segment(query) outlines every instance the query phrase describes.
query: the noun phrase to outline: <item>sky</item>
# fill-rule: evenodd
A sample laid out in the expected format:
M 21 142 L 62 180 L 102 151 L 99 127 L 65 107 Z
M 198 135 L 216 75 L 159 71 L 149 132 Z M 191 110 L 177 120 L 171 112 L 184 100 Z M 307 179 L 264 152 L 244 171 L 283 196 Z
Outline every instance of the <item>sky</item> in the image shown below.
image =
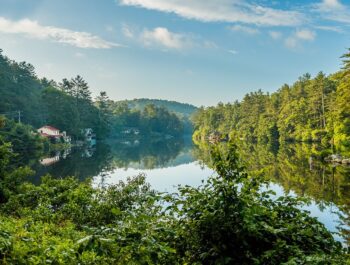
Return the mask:
M 72 78 L 79 74 L 88 82 L 91 90 L 95 96 L 101 91 L 106 91 L 110 98 L 116 100 L 140 98 L 153 98 L 173 100 L 201 106 L 215 105 L 219 102 L 231 102 L 242 99 L 245 94 L 259 89 L 270 93 L 279 89 L 284 83 L 291 84 L 306 72 L 315 75 L 320 71 L 330 74 L 342 68 L 340 56 L 350 47 L 350 0 L 294 0 L 288 1 L 244 0 L 0 0 L 0 47 L 5 55 L 14 60 L 28 62 L 34 65 L 38 77 L 45 77 L 59 81 L 65 78 Z

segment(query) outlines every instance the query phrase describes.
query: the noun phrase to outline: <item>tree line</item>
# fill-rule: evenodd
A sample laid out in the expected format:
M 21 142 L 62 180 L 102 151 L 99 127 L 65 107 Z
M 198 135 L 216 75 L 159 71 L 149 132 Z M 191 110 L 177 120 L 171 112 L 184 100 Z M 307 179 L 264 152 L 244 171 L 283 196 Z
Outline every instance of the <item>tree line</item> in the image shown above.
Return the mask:
M 195 128 L 194 139 L 204 139 L 213 133 L 218 133 L 236 138 L 240 138 L 255 142 L 291 141 L 304 142 L 321 142 L 327 145 L 350 146 L 350 49 L 349 52 L 343 55 L 343 68 L 336 73 L 327 76 L 321 72 L 313 78 L 308 74 L 303 75 L 292 85 L 283 85 L 277 92 L 270 94 L 259 91 L 246 94 L 242 100 L 227 104 L 219 103 L 216 107 L 200 108 L 193 118 Z
M 60 83 L 46 78 L 39 79 L 36 75 L 34 68 L 31 64 L 24 62 L 19 63 L 12 60 L 2 54 L 0 49 L 0 114 L 10 119 L 16 119 L 21 122 L 37 128 L 44 125 L 50 125 L 66 132 L 75 139 L 82 138 L 82 130 L 86 128 L 92 128 L 96 134 L 98 138 L 107 138 L 112 132 L 119 133 L 124 129 L 130 127 L 137 127 L 143 135 L 147 135 L 154 134 L 178 136 L 183 133 L 183 125 L 178 116 L 164 108 L 152 105 L 148 105 L 142 110 L 135 110 L 131 109 L 127 106 L 118 104 L 109 99 L 106 92 L 101 92 L 94 100 L 88 84 L 81 76 L 77 75 L 76 77 L 69 79 L 64 78 Z

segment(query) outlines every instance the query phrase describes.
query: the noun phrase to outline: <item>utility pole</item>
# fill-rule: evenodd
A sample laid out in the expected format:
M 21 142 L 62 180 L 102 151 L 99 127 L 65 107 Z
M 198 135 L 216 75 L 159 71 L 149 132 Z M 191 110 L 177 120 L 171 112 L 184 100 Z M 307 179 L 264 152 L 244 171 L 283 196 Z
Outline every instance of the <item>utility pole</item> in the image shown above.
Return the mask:
M 18 122 L 20 125 L 21 121 L 21 112 L 22 111 L 18 110 Z

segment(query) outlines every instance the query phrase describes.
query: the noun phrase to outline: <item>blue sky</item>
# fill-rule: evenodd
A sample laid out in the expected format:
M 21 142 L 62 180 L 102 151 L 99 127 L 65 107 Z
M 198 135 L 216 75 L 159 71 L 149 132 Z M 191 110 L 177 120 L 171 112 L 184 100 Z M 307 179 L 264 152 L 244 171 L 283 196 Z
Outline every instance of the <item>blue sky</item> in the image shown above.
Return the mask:
M 243 94 L 260 89 L 271 92 L 275 91 L 285 83 L 292 83 L 300 76 L 307 72 L 313 75 L 320 71 L 331 73 L 337 71 L 341 66 L 340 57 L 350 45 L 350 1 L 340 0 L 271 1 L 261 0 L 74 0 L 0 0 L 0 47 L 11 59 L 30 62 L 34 65 L 39 77 L 47 77 L 57 81 L 80 74 L 87 80 L 94 95 L 103 90 L 107 92 L 111 98 L 116 100 L 146 97 L 174 100 L 200 105 L 214 105 L 219 102 L 228 102 L 243 98 Z

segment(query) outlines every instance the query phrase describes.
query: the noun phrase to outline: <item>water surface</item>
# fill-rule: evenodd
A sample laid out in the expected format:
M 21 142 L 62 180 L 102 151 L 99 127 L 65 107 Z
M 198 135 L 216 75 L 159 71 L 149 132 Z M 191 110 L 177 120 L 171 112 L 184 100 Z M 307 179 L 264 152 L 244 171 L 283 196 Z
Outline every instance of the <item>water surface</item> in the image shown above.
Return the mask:
M 74 149 L 59 153 L 54 153 L 30 163 L 36 174 L 32 179 L 33 183 L 39 183 L 41 175 L 50 174 L 57 178 L 63 178 L 69 176 L 75 176 L 82 180 L 92 177 L 94 186 L 109 185 L 139 174 L 145 174 L 147 180 L 153 188 L 159 191 L 175 192 L 179 184 L 184 185 L 199 186 L 202 181 L 214 173 L 210 166 L 210 158 L 208 146 L 195 147 L 190 138 L 164 140 L 160 139 L 146 140 L 116 140 L 100 143 L 95 147 L 80 149 Z M 344 242 L 350 242 L 348 234 L 350 205 L 350 168 L 341 166 L 336 167 L 323 163 L 312 156 L 317 146 L 296 144 L 275 147 L 242 143 L 239 147 L 239 152 L 249 172 L 253 175 L 263 174 L 270 179 L 270 187 L 279 195 L 288 193 L 294 196 L 303 196 L 311 199 L 311 203 L 303 208 L 310 211 L 312 216 L 317 217 L 330 231 L 341 233 L 336 238 Z

